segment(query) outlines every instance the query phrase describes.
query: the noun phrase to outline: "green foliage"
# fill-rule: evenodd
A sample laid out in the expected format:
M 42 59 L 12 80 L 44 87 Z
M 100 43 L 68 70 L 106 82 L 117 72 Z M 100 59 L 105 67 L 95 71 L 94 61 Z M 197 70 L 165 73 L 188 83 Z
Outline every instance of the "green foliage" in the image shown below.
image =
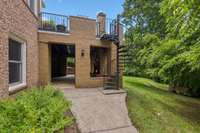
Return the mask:
M 54 31 L 56 30 L 56 22 L 53 20 L 43 20 L 42 23 L 44 29 Z
M 64 115 L 65 112 L 69 110 L 71 106 L 70 102 L 66 101 L 63 95 L 60 91 L 56 90 L 51 86 L 47 86 L 43 88 L 34 88 L 31 90 L 27 90 L 29 91 L 17 96 L 16 100 L 5 100 L 0 102 L 0 129 L 1 133 L 11 133 L 9 132 L 16 133 L 50 133 L 62 129 L 66 126 L 70 126 L 73 122 L 73 118 Z
M 56 25 L 54 20 L 44 20 L 42 21 L 43 25 L 48 26 L 56 27 L 54 26 Z
M 130 45 L 133 61 L 127 66 L 125 71 L 127 75 L 134 75 L 146 77 L 162 82 L 169 83 L 172 88 L 178 93 L 191 96 L 200 96 L 200 79 L 199 81 L 200 73 L 200 57 L 199 52 L 200 48 L 200 16 L 199 18 L 200 10 L 200 0 L 161 0 L 157 1 L 151 0 L 126 0 L 124 6 L 124 20 L 125 24 L 129 26 L 125 36 L 126 38 L 126 43 Z M 155 22 L 156 26 L 152 26 L 152 22 Z M 153 8 L 147 6 L 151 3 Z M 158 18 L 161 18 L 162 21 L 159 21 Z M 128 24 L 132 22 L 132 25 Z M 158 22 L 156 25 L 156 21 Z
M 196 48 L 194 51 L 189 51 L 178 55 L 167 62 L 162 68 L 159 72 L 162 77 L 166 79 L 164 80 L 170 81 L 172 85 L 176 88 L 182 87 L 186 88 L 182 91 L 179 92 L 182 93 L 186 95 L 195 96 L 199 96 L 200 94 L 200 78 L 199 80 L 200 74 L 200 55 L 199 51 L 197 54 Z
M 75 65 L 75 59 L 72 57 L 68 57 L 67 60 L 67 66 L 74 67 Z
M 199 22 L 200 18 L 199 16 L 200 12 L 200 1 L 198 0 L 163 0 L 162 4 L 161 5 L 160 13 L 166 18 L 167 25 L 166 28 L 169 36 L 178 38 L 182 40 L 187 38 L 191 36 L 192 35 L 196 34 L 197 30 L 199 34 L 200 28 L 199 30 L 200 26 Z
M 124 15 L 124 23 L 129 26 L 131 26 L 133 32 L 136 34 L 142 35 L 146 33 L 158 34 L 160 37 L 164 37 L 165 33 L 165 19 L 159 12 L 159 5 L 162 0 L 126 0 L 123 6 L 124 8 L 123 17 Z

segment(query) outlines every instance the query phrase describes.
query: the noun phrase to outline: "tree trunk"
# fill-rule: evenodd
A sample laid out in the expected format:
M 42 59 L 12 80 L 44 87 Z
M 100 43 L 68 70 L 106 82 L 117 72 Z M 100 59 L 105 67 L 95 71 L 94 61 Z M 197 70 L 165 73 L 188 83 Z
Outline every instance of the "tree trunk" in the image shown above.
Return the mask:
M 175 93 L 176 93 L 176 86 L 174 84 L 170 84 L 169 87 L 169 91 Z

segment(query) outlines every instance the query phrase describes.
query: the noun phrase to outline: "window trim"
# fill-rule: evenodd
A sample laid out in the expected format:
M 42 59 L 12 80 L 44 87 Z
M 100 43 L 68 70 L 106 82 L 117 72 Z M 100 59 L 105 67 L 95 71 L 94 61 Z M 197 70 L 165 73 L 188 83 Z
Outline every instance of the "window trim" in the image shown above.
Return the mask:
M 26 67 L 26 54 L 27 56 L 26 51 L 26 41 L 25 41 L 14 35 L 9 36 L 9 39 L 11 39 L 20 43 L 21 43 L 21 54 L 22 60 L 20 61 L 13 61 L 16 62 L 20 62 L 22 63 L 21 70 L 22 70 L 21 73 L 21 81 L 19 82 L 9 84 L 11 83 L 8 83 L 9 85 L 9 92 L 15 91 L 20 89 L 26 86 L 27 85 L 26 80 L 26 70 L 27 72 Z M 13 62 L 11 59 L 10 61 L 8 56 L 8 65 L 9 63 L 9 62 Z M 9 74 L 9 70 L 8 68 L 8 72 Z

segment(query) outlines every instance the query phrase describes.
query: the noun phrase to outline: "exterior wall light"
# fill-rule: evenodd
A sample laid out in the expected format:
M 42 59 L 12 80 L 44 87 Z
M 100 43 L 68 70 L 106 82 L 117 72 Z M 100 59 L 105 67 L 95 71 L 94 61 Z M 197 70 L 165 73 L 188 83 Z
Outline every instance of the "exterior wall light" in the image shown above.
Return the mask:
M 81 51 L 81 56 L 83 57 L 85 54 L 85 50 L 83 48 Z

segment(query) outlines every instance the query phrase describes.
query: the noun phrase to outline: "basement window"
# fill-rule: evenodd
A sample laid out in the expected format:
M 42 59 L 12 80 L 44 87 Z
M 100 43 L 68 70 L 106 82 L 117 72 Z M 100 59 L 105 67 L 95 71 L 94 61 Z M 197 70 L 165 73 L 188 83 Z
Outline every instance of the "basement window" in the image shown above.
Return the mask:
M 26 56 L 25 43 L 22 42 L 14 39 L 9 39 L 9 62 L 8 60 L 9 67 L 9 91 L 12 91 L 21 87 L 25 85 L 26 85 Z

